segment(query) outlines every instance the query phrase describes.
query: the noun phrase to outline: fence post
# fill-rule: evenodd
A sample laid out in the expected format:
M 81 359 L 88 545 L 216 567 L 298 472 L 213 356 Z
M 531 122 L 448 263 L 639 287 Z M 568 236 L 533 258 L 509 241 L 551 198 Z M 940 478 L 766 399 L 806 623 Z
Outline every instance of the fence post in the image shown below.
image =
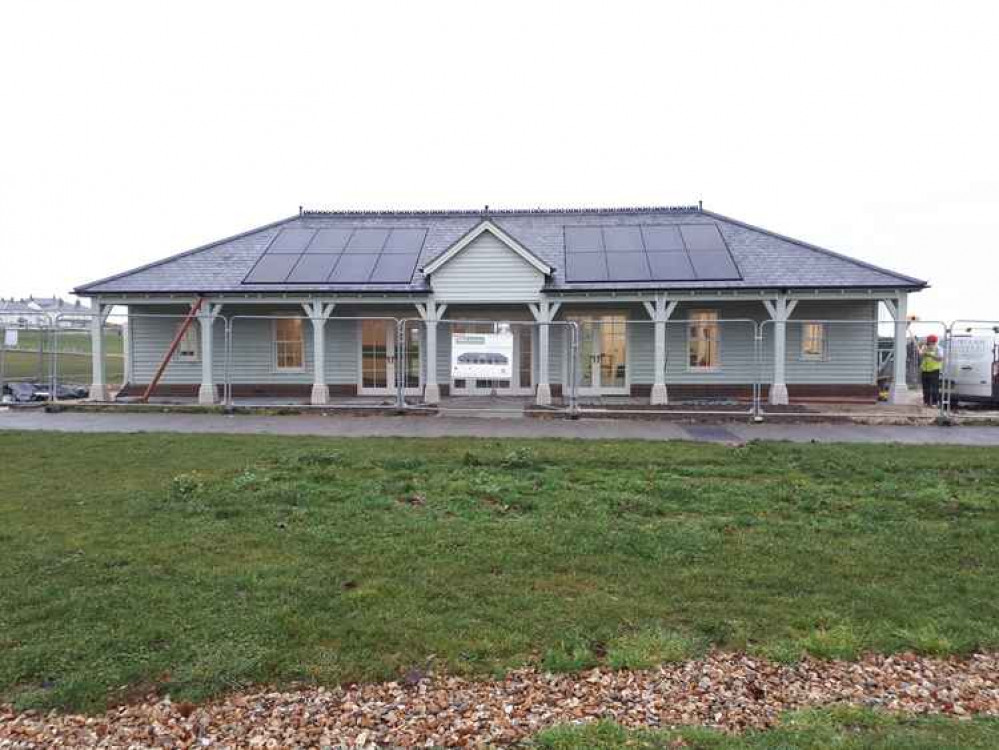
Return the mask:
M 567 371 L 567 378 L 568 382 L 563 387 L 568 387 L 569 391 L 569 412 L 572 417 L 577 417 L 579 409 L 578 402 L 578 393 L 577 389 L 578 381 L 578 360 L 580 343 L 579 336 L 578 323 L 574 321 L 569 321 L 570 340 L 569 359 Z
M 6 350 L 7 326 L 0 321 L 0 403 L 3 403 L 3 393 L 5 385 L 6 369 Z
M 951 369 L 951 353 L 953 344 L 952 337 L 952 326 L 945 323 L 943 341 L 943 360 L 941 370 L 941 378 L 938 408 L 938 423 L 943 424 L 948 423 L 952 415 L 951 399 L 953 394 L 953 380 L 947 376 Z
M 57 313 L 54 325 L 50 322 L 50 334 L 52 338 L 51 347 L 48 359 L 48 373 L 49 403 L 57 401 L 58 378 L 57 376 L 59 341 L 59 327 L 60 315 Z
M 763 422 L 762 405 L 763 359 L 762 355 L 763 349 L 763 332 L 766 321 L 762 323 L 753 321 L 754 355 L 754 377 L 752 397 L 752 418 L 754 422 Z
M 396 402 L 399 409 L 404 410 L 406 406 L 405 399 L 405 386 L 407 374 L 405 370 L 408 352 L 408 341 L 406 337 L 406 319 L 396 319 L 396 326 L 395 349 L 396 365 L 394 369 L 396 381 Z M 430 365 L 428 361 L 427 368 L 428 373 Z

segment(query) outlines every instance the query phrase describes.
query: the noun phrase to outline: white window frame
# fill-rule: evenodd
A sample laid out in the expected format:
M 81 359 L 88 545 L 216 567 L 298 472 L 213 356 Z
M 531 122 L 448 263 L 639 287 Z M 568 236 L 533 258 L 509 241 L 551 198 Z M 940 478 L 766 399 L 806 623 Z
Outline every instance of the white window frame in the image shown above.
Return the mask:
M 272 367 L 275 372 L 304 372 L 306 368 L 306 358 L 305 341 L 306 337 L 305 326 L 306 319 L 296 318 L 283 318 L 272 320 L 271 333 Z M 282 320 L 298 320 L 300 324 L 302 333 L 301 340 L 301 360 L 302 364 L 299 366 L 281 366 L 279 363 L 278 350 L 279 346 L 278 333 L 278 329 L 279 325 Z
M 190 324 L 179 342 L 175 355 L 178 362 L 188 362 L 195 363 L 201 360 L 200 321 L 195 318 Z M 193 345 L 189 350 L 185 348 L 184 343 L 189 337 Z M 177 327 L 175 334 L 179 332 L 184 323 L 180 322 Z
M 698 309 L 689 311 L 686 326 L 686 347 L 685 358 L 687 370 L 691 372 L 716 372 L 721 369 L 722 359 L 722 342 L 721 327 L 719 323 L 719 313 L 717 309 Z M 701 314 L 710 314 L 714 316 L 713 323 L 716 333 L 714 338 L 716 355 L 716 364 L 704 366 L 690 364 L 691 345 L 695 340 L 691 335 L 691 330 L 694 326 L 696 316 Z
M 816 362 L 826 361 L 828 353 L 828 331 L 825 323 L 817 322 L 803 322 L 801 326 L 800 334 L 801 338 L 799 352 L 801 361 Z M 819 331 L 819 337 L 820 351 L 816 352 L 807 351 L 806 347 L 812 339 L 807 333 L 808 329 L 813 327 Z

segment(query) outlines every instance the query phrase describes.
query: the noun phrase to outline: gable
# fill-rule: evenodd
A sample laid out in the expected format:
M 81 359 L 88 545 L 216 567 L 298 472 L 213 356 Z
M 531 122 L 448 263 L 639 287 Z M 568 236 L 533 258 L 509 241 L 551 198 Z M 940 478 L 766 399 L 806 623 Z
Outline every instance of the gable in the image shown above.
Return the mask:
M 488 229 L 479 234 L 443 263 L 429 266 L 427 270 L 431 287 L 438 301 L 445 302 L 471 302 L 486 301 L 509 302 L 524 302 L 538 299 L 546 278 L 544 274 Z

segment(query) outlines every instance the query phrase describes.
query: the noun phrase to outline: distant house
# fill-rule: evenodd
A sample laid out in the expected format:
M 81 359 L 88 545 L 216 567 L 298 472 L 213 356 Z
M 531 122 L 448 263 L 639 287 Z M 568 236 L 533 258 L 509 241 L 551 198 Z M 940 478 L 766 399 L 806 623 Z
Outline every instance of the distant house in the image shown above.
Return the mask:
M 77 328 L 90 326 L 90 306 L 81 300 L 68 301 L 58 297 L 38 297 L 30 296 L 26 298 L 5 300 L 0 298 L 0 321 L 4 326 L 21 327 L 44 327 L 56 325 L 65 328 Z
M 906 299 L 927 285 L 923 281 L 696 207 L 464 211 L 309 211 L 80 287 L 74 293 L 91 298 L 96 312 L 121 304 L 131 312 L 131 387 L 147 385 L 179 327 L 178 318 L 144 317 L 149 314 L 182 316 L 200 297 L 199 325 L 190 329 L 166 372 L 160 392 L 197 395 L 202 403 L 215 403 L 224 366 L 235 394 L 299 394 L 325 404 L 331 394 L 390 393 L 401 380 L 406 391 L 428 402 L 487 390 L 498 395 L 532 396 L 542 405 L 557 397 L 570 376 L 568 330 L 579 330 L 577 380 L 579 393 L 597 397 L 627 395 L 663 405 L 669 397 L 710 393 L 745 397 L 756 379 L 754 324 L 766 322 L 764 392 L 773 404 L 808 398 L 876 398 L 878 302 L 883 301 L 896 317 L 895 365 L 904 374 Z M 506 322 L 514 332 L 512 377 L 501 385 L 451 377 L 451 337 L 484 321 Z M 415 326 L 407 331 L 405 361 L 396 361 L 396 327 L 383 318 L 416 318 Z M 285 316 L 285 320 L 245 318 L 234 329 L 229 364 L 223 352 L 224 316 Z M 95 357 L 93 396 L 106 394 L 100 357 Z M 892 395 L 898 398 L 906 386 L 902 376 Z M 855 321 L 856 325 L 834 325 L 822 321 Z

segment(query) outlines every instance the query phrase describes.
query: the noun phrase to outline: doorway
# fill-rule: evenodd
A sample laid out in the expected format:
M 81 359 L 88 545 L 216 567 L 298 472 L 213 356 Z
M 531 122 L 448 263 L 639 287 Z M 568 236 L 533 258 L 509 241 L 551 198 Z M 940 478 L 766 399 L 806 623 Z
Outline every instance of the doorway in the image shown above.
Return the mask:
M 517 366 L 513 367 L 510 380 L 492 379 L 452 379 L 451 390 L 452 395 L 508 395 L 512 396 L 533 395 L 533 326 L 529 324 L 498 321 L 494 323 L 466 323 L 456 322 L 447 326 L 451 335 L 469 333 L 496 333 L 511 332 L 513 340 L 513 359 Z
M 406 341 L 404 360 L 399 363 L 397 355 L 395 322 L 388 320 L 362 320 L 361 325 L 359 395 L 376 395 L 395 394 L 398 384 L 397 377 L 403 376 L 405 391 L 412 394 L 419 393 L 421 385 L 421 345 L 422 335 L 421 326 L 417 323 L 408 324 L 405 331 Z
M 630 392 L 627 367 L 627 323 L 628 317 L 626 313 L 565 314 L 565 320 L 577 323 L 579 327 L 579 381 L 578 394 L 583 395 L 626 395 Z

